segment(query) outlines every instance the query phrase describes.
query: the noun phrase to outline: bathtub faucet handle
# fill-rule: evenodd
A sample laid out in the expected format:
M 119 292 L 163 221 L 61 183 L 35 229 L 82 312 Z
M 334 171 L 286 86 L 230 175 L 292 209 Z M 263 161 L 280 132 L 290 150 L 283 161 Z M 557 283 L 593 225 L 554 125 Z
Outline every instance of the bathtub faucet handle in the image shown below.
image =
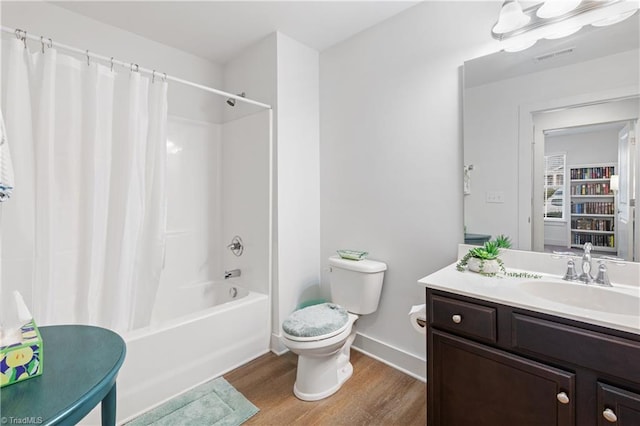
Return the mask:
M 235 236 L 232 240 L 231 244 L 227 245 L 227 248 L 232 251 L 232 253 L 236 256 L 241 256 L 244 248 L 242 240 L 239 236 Z
M 227 279 L 241 276 L 241 270 L 239 269 L 232 269 L 234 270 L 226 271 L 225 270 L 224 278 Z

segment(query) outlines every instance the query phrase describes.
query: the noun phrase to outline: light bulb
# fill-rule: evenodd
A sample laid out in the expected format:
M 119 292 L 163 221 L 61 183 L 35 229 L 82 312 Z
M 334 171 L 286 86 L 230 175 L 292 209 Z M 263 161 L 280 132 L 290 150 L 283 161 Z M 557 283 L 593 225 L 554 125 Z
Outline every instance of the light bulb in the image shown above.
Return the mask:
M 565 14 L 575 9 L 581 2 L 581 0 L 546 0 L 542 6 L 537 10 L 536 15 L 539 17 L 544 19 L 557 17 Z
M 493 32 L 497 34 L 501 34 L 510 32 L 520 28 L 527 24 L 530 20 L 530 17 L 523 13 L 521 6 L 517 0 L 506 0 L 501 8 L 498 21 L 493 28 Z

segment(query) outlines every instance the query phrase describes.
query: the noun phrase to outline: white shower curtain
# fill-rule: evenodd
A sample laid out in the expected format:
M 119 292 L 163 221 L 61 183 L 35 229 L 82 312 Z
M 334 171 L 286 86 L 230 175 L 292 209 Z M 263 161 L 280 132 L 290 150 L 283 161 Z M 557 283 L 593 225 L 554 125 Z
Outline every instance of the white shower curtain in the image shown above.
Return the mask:
M 31 55 L 19 40 L 11 40 L 4 45 L 7 64 L 3 77 L 3 105 L 7 131 L 14 157 L 15 183 L 14 197 L 2 206 L 2 290 L 19 289 L 31 301 L 34 317 L 39 324 L 72 323 L 95 324 L 123 331 L 148 324 L 158 285 L 164 252 L 166 205 L 164 176 L 166 149 L 167 82 L 153 82 L 136 72 L 115 73 L 105 66 L 59 54 L 52 48 Z

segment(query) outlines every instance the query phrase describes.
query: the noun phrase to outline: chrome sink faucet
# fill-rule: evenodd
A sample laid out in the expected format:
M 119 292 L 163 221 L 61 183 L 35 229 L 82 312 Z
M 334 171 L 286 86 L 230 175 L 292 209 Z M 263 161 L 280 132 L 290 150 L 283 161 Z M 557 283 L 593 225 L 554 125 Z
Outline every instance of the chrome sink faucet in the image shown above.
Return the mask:
M 563 280 L 570 281 L 577 281 L 578 277 L 578 275 L 575 268 L 575 264 L 574 260 L 570 258 L 567 263 L 567 270 L 564 277 L 563 276 Z
M 591 258 L 592 243 L 588 242 L 583 245 L 584 253 L 582 257 L 582 261 L 581 268 L 582 272 L 578 278 L 578 281 L 588 284 L 593 283 L 594 279 L 591 275 L 592 265 L 591 266 L 592 256 Z
M 582 273 L 578 276 L 574 260 L 570 257 L 567 263 L 567 270 L 563 278 L 566 281 L 579 281 L 588 284 L 594 283 L 601 286 L 608 287 L 613 287 L 608 276 L 608 270 L 606 264 L 605 265 L 606 260 L 623 260 L 621 259 L 604 256 L 599 262 L 597 276 L 594 278 L 591 274 L 592 265 L 591 264 L 592 258 L 590 253 L 592 248 L 592 243 L 584 243 L 584 253 L 582 259 L 582 263 L 581 267 Z M 573 253 L 567 252 L 554 252 L 555 254 L 562 255 L 570 255 Z
M 599 261 L 598 273 L 595 282 L 596 284 L 607 287 L 613 287 L 609 280 L 607 272 L 607 268 L 604 260 Z

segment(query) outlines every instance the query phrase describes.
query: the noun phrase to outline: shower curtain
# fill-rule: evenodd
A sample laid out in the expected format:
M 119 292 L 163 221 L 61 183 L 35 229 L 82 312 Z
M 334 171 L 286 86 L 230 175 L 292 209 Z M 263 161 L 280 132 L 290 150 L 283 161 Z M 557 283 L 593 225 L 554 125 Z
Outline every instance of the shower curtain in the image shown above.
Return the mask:
M 157 80 L 153 82 L 133 70 L 117 73 L 104 65 L 59 54 L 54 48 L 32 54 L 16 39 L 3 42 L 2 107 L 6 120 L 7 138 L 11 144 L 15 173 L 14 197 L 2 206 L 2 294 L 10 294 L 7 290 L 18 289 L 30 301 L 34 317 L 39 324 L 74 323 L 95 324 L 124 332 L 148 324 L 160 277 L 164 253 L 166 207 L 165 184 L 167 99 L 167 82 Z

